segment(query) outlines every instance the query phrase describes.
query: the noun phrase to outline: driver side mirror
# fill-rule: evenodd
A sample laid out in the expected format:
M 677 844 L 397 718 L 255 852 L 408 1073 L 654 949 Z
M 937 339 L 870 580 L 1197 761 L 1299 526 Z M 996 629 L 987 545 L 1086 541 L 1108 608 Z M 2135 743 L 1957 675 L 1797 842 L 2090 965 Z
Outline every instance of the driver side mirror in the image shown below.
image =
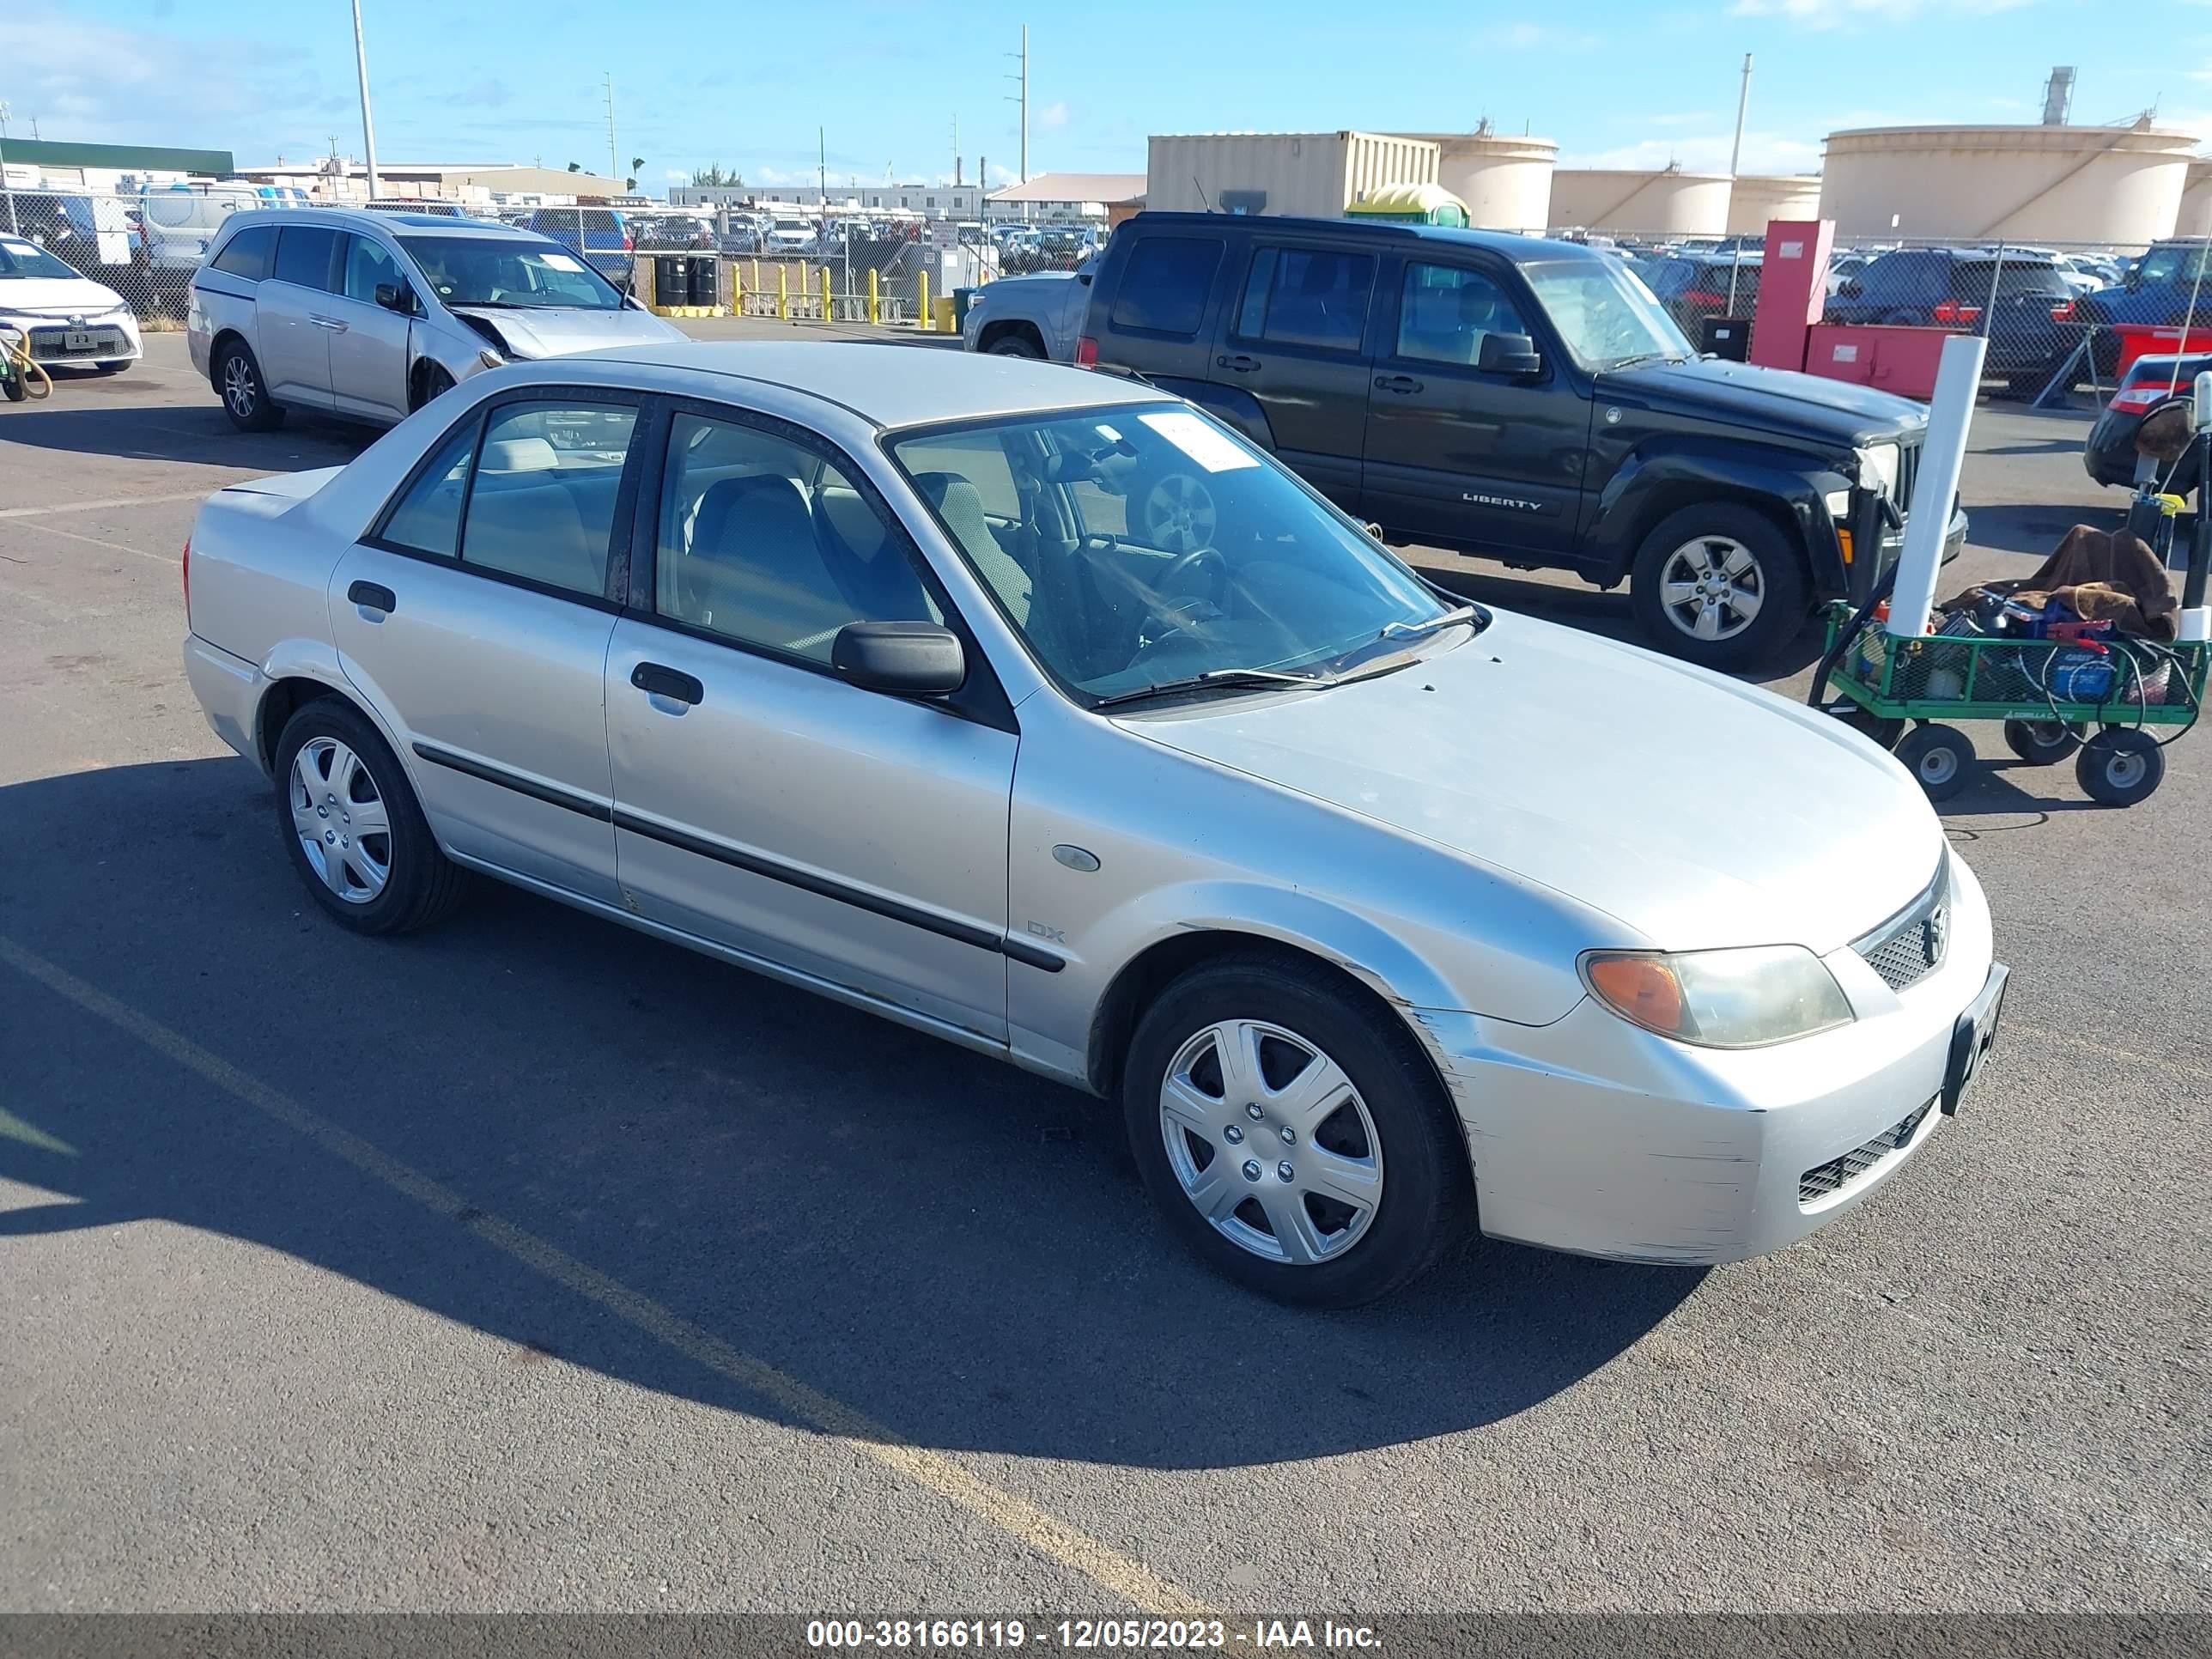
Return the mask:
M 402 283 L 378 283 L 374 290 L 374 301 L 380 307 L 403 315 L 410 314 L 414 308 L 414 297 L 410 289 Z
M 958 690 L 967 678 L 964 653 L 959 638 L 942 625 L 923 622 L 855 622 L 840 629 L 832 644 L 831 666 L 839 677 L 857 686 L 896 696 L 921 697 L 946 695 Z
M 1863 293 L 1862 284 L 1855 278 L 1846 278 L 1838 284 L 1837 294 L 1838 297 L 1850 298 L 1859 298 Z
M 1504 333 L 1490 333 L 1484 335 L 1478 350 L 1477 368 L 1482 372 L 1516 376 L 1532 376 L 1542 373 L 1542 360 L 1529 336 Z

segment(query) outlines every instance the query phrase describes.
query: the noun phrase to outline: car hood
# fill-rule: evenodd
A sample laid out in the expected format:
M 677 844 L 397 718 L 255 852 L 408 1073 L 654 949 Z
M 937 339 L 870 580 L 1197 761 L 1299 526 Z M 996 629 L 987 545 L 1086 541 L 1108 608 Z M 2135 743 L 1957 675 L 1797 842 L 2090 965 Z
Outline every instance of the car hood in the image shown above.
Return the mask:
M 1923 404 L 1864 386 L 1801 373 L 1710 358 L 1650 363 L 1601 373 L 1597 379 L 1596 397 L 1627 396 L 1656 408 L 1765 429 L 1781 428 L 1849 445 L 1856 436 L 1920 430 L 1927 420 Z
M 1125 731 L 1287 788 L 1547 887 L 1613 916 L 1654 947 L 1675 950 L 1790 942 L 1824 954 L 1863 935 L 1911 902 L 1933 875 L 1945 845 L 1940 821 L 1902 766 L 1839 720 L 1701 669 L 1547 623 L 1502 614 L 1477 637 L 1395 672 L 1317 691 L 1261 694 L 1120 715 Z
M 551 357 L 629 344 L 667 343 L 686 337 L 672 325 L 650 313 L 626 307 L 612 311 L 574 308 L 535 308 L 526 311 L 464 306 L 450 307 L 459 315 L 488 323 L 508 343 L 511 355 L 526 358 Z
M 123 301 L 115 290 L 84 277 L 33 277 L 0 279 L 0 313 L 35 313 L 44 315 L 83 314 L 88 317 L 107 313 L 122 306 Z

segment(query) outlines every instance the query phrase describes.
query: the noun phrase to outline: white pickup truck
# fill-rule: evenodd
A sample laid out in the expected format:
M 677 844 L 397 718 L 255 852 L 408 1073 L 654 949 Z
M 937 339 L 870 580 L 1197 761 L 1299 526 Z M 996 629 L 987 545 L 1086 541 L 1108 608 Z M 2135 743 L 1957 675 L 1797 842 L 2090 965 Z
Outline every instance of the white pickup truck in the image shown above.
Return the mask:
M 968 350 L 1071 363 L 1075 361 L 1077 343 L 1087 310 L 1097 255 L 1072 271 L 1042 271 L 1000 278 L 985 285 L 977 294 L 962 323 L 963 347 Z

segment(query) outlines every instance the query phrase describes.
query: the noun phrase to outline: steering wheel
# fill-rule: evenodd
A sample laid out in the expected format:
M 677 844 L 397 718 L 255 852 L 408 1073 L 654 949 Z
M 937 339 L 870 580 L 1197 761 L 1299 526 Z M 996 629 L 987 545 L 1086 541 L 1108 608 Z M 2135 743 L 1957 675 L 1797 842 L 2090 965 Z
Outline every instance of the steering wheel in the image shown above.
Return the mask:
M 1225 557 L 1217 547 L 1207 545 L 1194 549 L 1178 556 L 1161 576 L 1157 586 L 1163 593 L 1177 591 L 1184 577 L 1194 569 L 1210 562 L 1211 568 L 1206 583 L 1207 593 L 1194 596 L 1211 598 L 1218 604 L 1226 599 L 1230 576 Z

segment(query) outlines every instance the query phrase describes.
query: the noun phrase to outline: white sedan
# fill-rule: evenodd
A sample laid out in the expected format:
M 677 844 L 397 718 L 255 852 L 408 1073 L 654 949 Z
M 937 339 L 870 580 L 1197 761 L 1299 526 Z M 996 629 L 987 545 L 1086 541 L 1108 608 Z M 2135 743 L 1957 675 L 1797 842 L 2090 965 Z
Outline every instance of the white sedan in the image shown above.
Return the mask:
M 1285 1300 L 1339 1305 L 1382 1295 L 1429 1266 L 1463 1229 L 1625 1261 L 1723 1262 L 1790 1244 L 1888 1181 L 1956 1109 L 1993 1034 L 2004 983 L 1983 893 L 1907 773 L 1844 724 L 1681 663 L 1443 595 L 1274 460 L 1179 400 L 1121 379 L 1006 358 L 874 344 L 637 346 L 483 374 L 413 415 L 346 467 L 230 487 L 201 509 L 186 555 L 187 670 L 215 730 L 276 783 L 271 830 L 325 915 L 359 933 L 392 933 L 432 921 L 483 873 L 1119 1100 L 1141 1175 L 1176 1233 L 1224 1273 Z M 1203 542 L 1167 550 L 1133 534 L 1125 503 L 1164 471 L 1208 473 L 1218 509 Z
M 0 234 L 0 329 L 21 337 L 33 360 L 46 367 L 84 365 L 111 373 L 120 371 L 141 356 L 140 330 L 127 304 L 115 290 L 82 276 L 67 264 L 27 239 Z

